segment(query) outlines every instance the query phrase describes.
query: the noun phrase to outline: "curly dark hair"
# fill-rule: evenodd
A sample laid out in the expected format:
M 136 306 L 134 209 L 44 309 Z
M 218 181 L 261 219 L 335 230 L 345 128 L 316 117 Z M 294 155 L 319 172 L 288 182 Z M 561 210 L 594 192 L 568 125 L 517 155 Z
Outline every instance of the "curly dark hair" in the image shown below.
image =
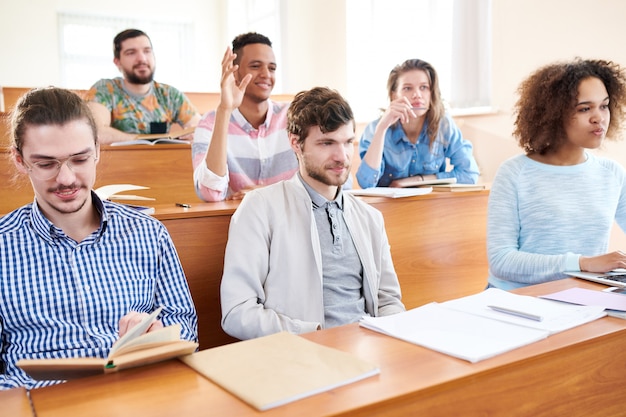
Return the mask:
M 298 142 L 301 147 L 308 134 L 310 128 L 317 125 L 323 133 L 332 132 L 338 129 L 343 125 L 352 122 L 354 129 L 354 118 L 352 110 L 348 103 L 337 91 L 324 87 L 316 87 L 310 90 L 299 92 L 290 104 L 287 114 L 287 132 L 298 136 Z
M 519 98 L 513 109 L 516 115 L 514 135 L 527 155 L 537 154 L 543 155 L 559 149 L 567 139 L 564 121 L 574 114 L 578 96 L 578 88 L 582 80 L 592 77 L 600 79 L 606 88 L 609 96 L 609 108 L 611 117 L 607 132 L 607 138 L 616 139 L 623 127 L 624 106 L 626 98 L 626 80 L 624 72 L 618 64 L 603 60 L 585 60 L 577 58 L 572 61 L 549 64 L 537 70 L 521 83 L 518 89 Z
M 427 132 L 431 146 L 437 138 L 440 123 L 445 114 L 445 110 L 439 86 L 439 82 L 437 73 L 433 66 L 427 62 L 419 59 L 409 59 L 398 65 L 393 68 L 388 76 L 387 87 L 389 100 L 392 101 L 395 93 L 398 87 L 398 80 L 401 74 L 414 70 L 420 70 L 425 72 L 429 80 L 431 93 L 430 106 L 426 114 L 426 120 L 428 124 Z
M 250 44 L 265 44 L 272 48 L 272 44 L 269 38 L 261 34 L 254 32 L 250 32 L 242 34 L 235 37 L 232 42 L 232 50 L 237 56 L 235 59 L 234 64 L 239 64 L 241 56 L 243 55 L 242 52 L 243 47 Z

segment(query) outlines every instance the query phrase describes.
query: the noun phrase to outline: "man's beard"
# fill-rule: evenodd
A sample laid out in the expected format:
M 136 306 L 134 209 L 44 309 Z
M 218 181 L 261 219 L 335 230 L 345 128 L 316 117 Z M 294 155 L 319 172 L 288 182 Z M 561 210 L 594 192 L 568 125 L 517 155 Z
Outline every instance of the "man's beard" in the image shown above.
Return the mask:
M 154 71 L 150 70 L 152 71 L 147 75 L 145 76 L 139 76 L 135 74 L 135 73 L 131 71 L 131 72 L 124 71 L 124 75 L 126 80 L 130 83 L 133 84 L 138 84 L 143 85 L 151 83 L 153 80 L 154 75 Z
M 59 213 L 64 214 L 69 214 L 74 213 L 80 211 L 84 207 L 87 202 L 87 199 L 91 197 L 90 193 L 87 193 L 87 197 L 76 207 L 68 208 L 61 204 L 53 204 L 49 201 L 48 204 L 52 209 Z M 73 184 L 72 186 L 68 187 L 58 187 L 62 189 L 64 188 L 73 189 L 75 188 L 80 189 L 88 189 L 82 185 L 77 185 Z M 57 192 L 55 188 L 47 190 L 51 193 Z
M 343 175 L 339 177 L 330 174 L 325 168 L 332 168 L 327 166 L 321 167 L 311 166 L 306 163 L 305 157 L 303 160 L 305 169 L 308 175 L 312 178 L 326 185 L 331 186 L 340 186 L 344 184 L 347 180 L 350 174 L 350 164 L 341 164 L 341 166 L 345 166 L 346 169 Z

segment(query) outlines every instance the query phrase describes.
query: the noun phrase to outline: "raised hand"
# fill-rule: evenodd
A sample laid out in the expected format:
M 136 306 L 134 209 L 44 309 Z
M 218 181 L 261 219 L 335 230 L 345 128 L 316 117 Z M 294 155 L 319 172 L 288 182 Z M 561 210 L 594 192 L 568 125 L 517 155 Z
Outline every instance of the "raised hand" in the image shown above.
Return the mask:
M 238 107 L 242 102 L 246 88 L 252 78 L 252 74 L 247 74 L 244 78 L 239 81 L 236 80 L 235 73 L 239 67 L 239 66 L 233 63 L 237 55 L 228 47 L 224 55 L 222 62 L 222 75 L 220 85 L 221 89 L 221 93 L 219 106 L 227 109 L 231 111 Z

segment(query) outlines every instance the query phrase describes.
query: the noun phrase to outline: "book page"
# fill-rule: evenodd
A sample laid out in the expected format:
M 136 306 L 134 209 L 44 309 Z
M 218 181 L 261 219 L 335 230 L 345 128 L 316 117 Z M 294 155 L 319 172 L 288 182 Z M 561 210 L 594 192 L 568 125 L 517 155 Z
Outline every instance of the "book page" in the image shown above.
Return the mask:
M 150 332 L 144 333 L 134 338 L 127 340 L 112 353 L 109 354 L 109 359 L 114 359 L 119 356 L 135 351 L 143 349 L 145 347 L 150 347 L 168 342 L 180 340 L 180 337 L 182 326 L 178 323 Z
M 122 195 L 118 195 L 118 193 L 126 191 L 137 190 L 149 189 L 149 187 L 131 184 L 111 184 L 109 185 L 101 186 L 94 190 L 100 199 L 105 200 L 113 198 L 118 198 L 122 199 L 125 197 L 135 197 L 137 196 Z
M 141 335 L 149 328 L 156 319 L 158 315 L 162 310 L 162 306 L 160 306 L 147 316 L 138 324 L 130 329 L 121 337 L 114 343 L 109 353 L 109 358 L 112 358 L 117 350 L 121 349 L 127 343 Z

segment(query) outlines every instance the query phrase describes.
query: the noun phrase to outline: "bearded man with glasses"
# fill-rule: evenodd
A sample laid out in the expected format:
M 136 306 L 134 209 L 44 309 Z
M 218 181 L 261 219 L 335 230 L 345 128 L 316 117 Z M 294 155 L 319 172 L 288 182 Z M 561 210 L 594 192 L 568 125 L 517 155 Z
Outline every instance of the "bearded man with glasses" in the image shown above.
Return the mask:
M 45 88 L 30 91 L 18 100 L 11 119 L 12 157 L 19 172 L 29 177 L 35 196 L 34 201 L 0 218 L 0 389 L 22 386 L 28 389 L 49 385 L 61 381 L 35 381 L 15 365 L 19 359 L 87 357 L 106 357 L 113 343 L 150 312 L 162 306 L 161 315 L 148 331 L 180 322 L 182 339 L 197 341 L 197 317 L 188 286 L 176 251 L 166 228 L 156 219 L 119 204 L 100 200 L 93 190 L 99 153 L 96 124 L 87 104 L 73 92 L 57 88 Z

